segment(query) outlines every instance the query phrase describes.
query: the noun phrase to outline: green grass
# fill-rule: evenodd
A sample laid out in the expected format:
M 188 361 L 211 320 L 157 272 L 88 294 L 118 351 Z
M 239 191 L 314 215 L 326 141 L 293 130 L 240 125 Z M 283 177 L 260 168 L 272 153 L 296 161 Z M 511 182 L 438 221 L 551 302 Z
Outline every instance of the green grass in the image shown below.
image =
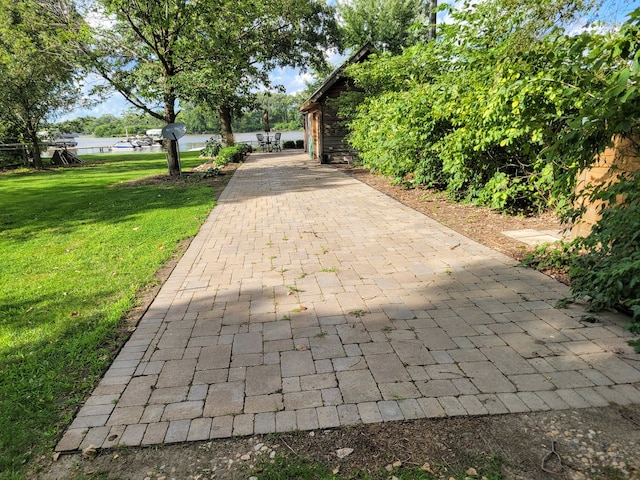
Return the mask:
M 338 273 L 339 271 L 337 267 L 329 267 L 325 268 L 321 268 L 320 272 L 325 273 Z
M 52 447 L 73 413 L 110 363 L 117 344 L 118 323 L 134 304 L 137 291 L 153 282 L 154 274 L 176 251 L 181 241 L 195 234 L 214 204 L 211 187 L 186 180 L 177 184 L 126 186 L 126 181 L 167 172 L 164 153 L 155 154 L 82 156 L 90 166 L 37 172 L 25 171 L 0 174 L 0 478 L 24 478 L 24 465 L 32 456 Z M 184 170 L 200 163 L 195 152 L 181 154 Z
M 301 479 L 327 480 L 332 479 L 337 479 L 329 468 L 319 463 L 314 463 L 310 461 L 297 457 L 293 459 L 286 459 L 282 457 L 276 457 L 273 462 L 265 462 L 260 465 L 259 473 L 256 476 L 261 480 L 278 480 Z

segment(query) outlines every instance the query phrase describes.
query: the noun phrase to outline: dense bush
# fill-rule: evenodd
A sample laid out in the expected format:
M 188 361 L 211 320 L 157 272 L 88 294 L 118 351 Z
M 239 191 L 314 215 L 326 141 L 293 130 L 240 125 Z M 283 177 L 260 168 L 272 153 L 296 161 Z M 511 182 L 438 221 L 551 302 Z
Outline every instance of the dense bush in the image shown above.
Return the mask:
M 304 140 L 288 140 L 283 142 L 282 147 L 284 149 L 303 149 L 304 147 Z
M 25 165 L 25 161 L 23 151 L 19 150 L 13 151 L 0 151 L 0 168 L 8 166 Z
M 621 176 L 618 182 L 606 189 L 599 189 L 593 194 L 593 198 L 604 201 L 603 206 L 600 211 L 602 218 L 593 228 L 591 234 L 586 237 L 578 239 L 572 244 L 576 252 L 586 252 L 574 256 L 571 265 L 572 286 L 575 296 L 590 298 L 593 309 L 612 308 L 618 306 L 626 307 L 633 311 L 634 319 L 639 321 L 636 328 L 636 333 L 640 333 L 640 226 L 640 171 L 630 175 Z
M 628 328 L 635 333 L 640 333 L 640 250 L 638 244 L 640 237 L 640 172 L 624 173 L 613 166 L 610 172 L 615 181 L 587 184 L 586 189 L 567 195 L 573 208 L 567 209 L 565 218 L 578 222 L 583 212 L 583 199 L 599 205 L 600 219 L 587 236 L 578 238 L 564 248 L 564 259 L 569 268 L 573 297 L 588 299 L 594 310 L 620 307 L 633 313 Z M 587 97 L 578 113 L 567 120 L 564 135 L 549 149 L 565 169 L 565 183 L 572 186 L 578 170 L 593 164 L 595 152 L 616 136 L 630 141 L 630 150 L 625 154 L 639 156 L 640 120 L 638 107 L 640 100 L 640 8 L 630 15 L 630 21 L 617 32 L 609 35 L 597 44 L 590 43 L 585 59 L 590 68 L 582 74 L 588 79 L 592 76 L 594 83 L 601 86 Z M 640 342 L 635 341 L 636 350 L 640 352 Z
M 245 144 L 236 144 L 236 145 L 228 147 L 221 148 L 218 153 L 216 157 L 216 165 L 223 166 L 231 162 L 236 163 L 241 162 L 246 154 L 250 151 L 251 147 Z
M 204 147 L 201 152 L 201 156 L 208 157 L 213 157 L 217 156 L 222 147 L 221 143 L 217 139 L 211 138 L 206 142 Z
M 594 44 L 602 41 L 602 35 L 592 34 L 569 36 L 558 26 L 582 6 L 581 2 L 523 1 L 515 7 L 512 2 L 493 0 L 466 7 L 451 13 L 452 23 L 443 25 L 439 41 L 406 49 L 401 56 L 382 54 L 349 69 L 358 86 L 365 91 L 365 99 L 352 117 L 350 140 L 366 166 L 408 184 L 444 188 L 453 198 L 470 200 L 504 210 L 530 212 L 560 205 L 570 189 L 566 168 L 571 162 L 559 165 L 549 156 L 550 148 L 566 134 L 567 119 L 576 116 L 589 97 L 603 85 L 603 77 L 583 74 L 590 66 L 586 55 Z M 593 153 L 605 147 L 606 141 L 594 146 Z

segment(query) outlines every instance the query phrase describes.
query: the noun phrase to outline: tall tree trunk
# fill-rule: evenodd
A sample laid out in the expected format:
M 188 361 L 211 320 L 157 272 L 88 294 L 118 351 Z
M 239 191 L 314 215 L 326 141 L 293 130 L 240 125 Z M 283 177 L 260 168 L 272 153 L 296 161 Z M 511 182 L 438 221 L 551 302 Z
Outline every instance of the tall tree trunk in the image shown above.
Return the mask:
M 221 127 L 222 144 L 225 146 L 231 146 L 235 144 L 234 137 L 231 124 L 232 120 L 231 108 L 225 105 L 219 106 L 219 113 L 220 117 Z
M 435 40 L 436 36 L 436 32 L 437 14 L 436 10 L 437 8 L 437 0 L 430 0 L 430 21 L 429 40 Z
M 178 141 L 176 140 L 165 140 L 165 146 L 167 153 L 167 162 L 170 176 L 181 176 L 181 170 L 179 158 Z
M 179 176 L 181 173 L 177 140 L 166 140 L 165 145 L 167 152 L 167 160 L 169 175 L 172 176 Z M 165 100 L 164 117 L 167 124 L 174 123 L 176 119 L 175 105 L 176 99 L 175 95 L 169 92 L 165 94 Z
M 28 134 L 28 139 L 31 146 L 31 154 L 33 161 L 34 167 L 38 169 L 42 169 L 43 165 L 40 148 L 40 144 L 36 129 L 30 127 Z

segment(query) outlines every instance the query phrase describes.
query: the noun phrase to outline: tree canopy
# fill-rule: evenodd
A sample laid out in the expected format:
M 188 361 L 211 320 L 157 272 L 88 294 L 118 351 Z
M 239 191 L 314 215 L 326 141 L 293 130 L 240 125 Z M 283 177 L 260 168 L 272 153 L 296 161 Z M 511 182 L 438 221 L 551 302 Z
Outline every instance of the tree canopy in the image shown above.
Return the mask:
M 424 0 L 340 0 L 338 6 L 345 48 L 359 48 L 368 42 L 381 51 L 385 50 L 396 54 L 401 53 L 402 49 L 428 39 L 430 8 Z
M 332 8 L 322 1 L 306 0 L 239 3 L 227 0 L 211 2 L 193 2 L 186 0 L 167 0 L 151 3 L 139 0 L 101 0 L 108 22 L 101 27 L 94 28 L 92 38 L 82 45 L 83 52 L 103 78 L 136 107 L 167 123 L 175 122 L 179 113 L 177 100 L 206 106 L 213 110 L 224 106 L 228 114 L 249 104 L 252 93 L 261 84 L 269 87 L 269 70 L 282 65 L 302 66 L 323 62 L 323 48 L 336 42 Z M 175 152 L 169 149 L 169 173 L 179 173 Z
M 0 97 L 0 115 L 3 120 L 0 129 L 4 130 L 4 137 L 11 137 L 29 146 L 29 155 L 37 168 L 42 166 L 38 133 L 46 119 L 62 109 L 70 107 L 78 97 L 78 90 L 75 84 L 74 66 L 67 55 L 67 34 L 70 28 L 69 23 L 61 23 L 60 18 L 72 20 L 77 17 L 71 5 L 66 2 L 51 2 L 35 0 L 0 0 Z M 64 16 L 59 15 L 63 10 Z

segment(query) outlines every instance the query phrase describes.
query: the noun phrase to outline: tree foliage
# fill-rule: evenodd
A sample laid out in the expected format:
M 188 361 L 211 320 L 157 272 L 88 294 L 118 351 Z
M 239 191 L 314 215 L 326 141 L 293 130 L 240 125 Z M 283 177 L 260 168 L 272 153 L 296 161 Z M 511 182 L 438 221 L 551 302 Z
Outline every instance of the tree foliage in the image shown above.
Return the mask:
M 359 86 L 367 92 L 367 98 L 351 123 L 351 140 L 366 164 L 400 181 L 444 188 L 453 196 L 489 204 L 494 207 L 511 210 L 532 210 L 546 208 L 559 202 L 556 182 L 561 173 L 543 154 L 557 139 L 561 132 L 561 119 L 575 111 L 588 94 L 582 89 L 565 96 L 565 85 L 592 80 L 576 78 L 575 73 L 584 68 L 583 58 L 572 45 L 577 40 L 562 34 L 561 24 L 586 7 L 579 2 L 518 2 L 518 9 L 508 0 L 494 0 L 466 6 L 450 14 L 452 22 L 442 26 L 439 41 L 409 48 L 400 56 L 381 54 L 368 63 L 354 66 L 350 71 Z M 575 50 L 571 55 L 566 53 L 568 48 Z
M 334 41 L 332 35 L 334 22 L 331 8 L 320 0 L 275 0 L 269 3 L 252 1 L 240 3 L 228 0 L 194 2 L 186 0 L 164 0 L 160 2 L 148 2 L 140 0 L 99 0 L 111 22 L 96 31 L 83 50 L 95 68 L 109 84 L 123 94 L 134 106 L 167 123 L 175 122 L 179 112 L 178 101 L 200 106 L 223 114 L 223 124 L 230 123 L 231 114 L 249 106 L 256 87 L 269 84 L 268 73 L 276 67 L 285 65 L 300 66 L 323 61 L 322 48 Z M 170 174 L 179 173 L 175 152 L 169 150 Z
M 192 72 L 185 85 L 192 102 L 219 113 L 224 143 L 233 143 L 231 120 L 240 116 L 242 112 L 252 110 L 256 104 L 256 89 L 262 87 L 267 90 L 281 91 L 282 87 L 272 84 L 269 73 L 280 67 L 322 68 L 326 63 L 323 52 L 329 47 L 338 44 L 338 34 L 333 8 L 323 1 L 309 0 L 278 0 L 268 3 L 258 2 L 252 5 L 246 17 L 233 28 L 222 24 L 211 38 L 202 45 L 207 52 L 220 51 L 221 55 L 200 68 Z
M 28 145 L 29 155 L 37 168 L 42 167 L 41 146 L 38 131 L 42 129 L 46 119 L 62 109 L 69 108 L 77 100 L 78 92 L 74 84 L 74 67 L 66 55 L 69 31 L 73 31 L 73 22 L 76 17 L 75 12 L 67 2 L 50 2 L 39 0 L 0 0 L 0 97 L 0 115 L 3 119 L 0 136 Z M 61 23 L 61 18 L 68 19 L 71 23 Z M 61 9 L 65 15 L 59 16 Z
M 396 54 L 401 52 L 404 47 L 411 46 L 428 37 L 429 10 L 423 0 L 343 0 L 338 3 L 338 11 L 340 15 L 344 47 L 357 49 L 366 43 L 370 43 L 380 50 L 387 50 Z
M 600 202 L 600 219 L 587 236 L 577 238 L 570 246 L 570 261 L 573 296 L 589 299 L 594 310 L 622 306 L 632 311 L 633 321 L 628 326 L 634 333 L 640 333 L 640 250 L 637 245 L 640 238 L 640 170 L 633 173 L 626 172 L 613 165 L 610 172 L 614 181 L 595 183 L 587 186 L 585 191 L 575 193 L 580 201 L 585 196 L 590 202 Z M 567 119 L 567 127 L 552 151 L 560 157 L 563 164 L 571 163 L 567 170 L 569 174 L 592 164 L 594 157 L 588 153 L 601 150 L 602 145 L 611 144 L 613 138 L 628 143 L 626 155 L 640 157 L 640 7 L 630 14 L 629 20 L 620 31 L 606 35 L 602 42 L 587 44 L 586 55 L 590 70 L 584 74 L 600 88 L 591 90 L 577 115 Z M 569 211 L 570 218 L 577 220 L 584 211 L 582 202 L 574 202 L 574 209 Z M 635 341 L 636 350 L 640 352 L 640 341 Z
M 302 117 L 298 109 L 307 98 L 302 94 L 293 95 L 278 93 L 258 93 L 252 106 L 243 111 L 234 119 L 233 124 L 234 131 L 247 132 L 260 131 L 263 127 L 262 112 L 268 109 L 273 129 L 283 131 L 302 130 Z M 123 116 L 105 115 L 98 117 L 81 117 L 57 123 L 51 124 L 49 129 L 65 133 L 81 133 L 99 136 L 123 136 L 127 130 L 131 134 L 143 134 L 149 129 L 162 128 L 162 121 L 133 109 Z M 205 107 L 188 105 L 181 106 L 180 121 L 186 123 L 188 133 L 220 133 L 220 124 L 218 114 Z
M 97 10 L 104 18 L 102 24 L 86 29 L 86 35 L 78 46 L 89 68 L 94 70 L 107 81 L 107 87 L 117 89 L 133 106 L 167 124 L 175 122 L 178 114 L 177 105 L 180 89 L 180 78 L 190 72 L 198 59 L 190 47 L 198 36 L 201 25 L 196 20 L 204 16 L 212 10 L 212 5 L 182 0 L 168 0 L 160 2 L 148 2 L 137 0 L 103 0 Z M 170 175 L 176 175 L 180 173 L 176 141 L 169 141 L 167 157 Z

